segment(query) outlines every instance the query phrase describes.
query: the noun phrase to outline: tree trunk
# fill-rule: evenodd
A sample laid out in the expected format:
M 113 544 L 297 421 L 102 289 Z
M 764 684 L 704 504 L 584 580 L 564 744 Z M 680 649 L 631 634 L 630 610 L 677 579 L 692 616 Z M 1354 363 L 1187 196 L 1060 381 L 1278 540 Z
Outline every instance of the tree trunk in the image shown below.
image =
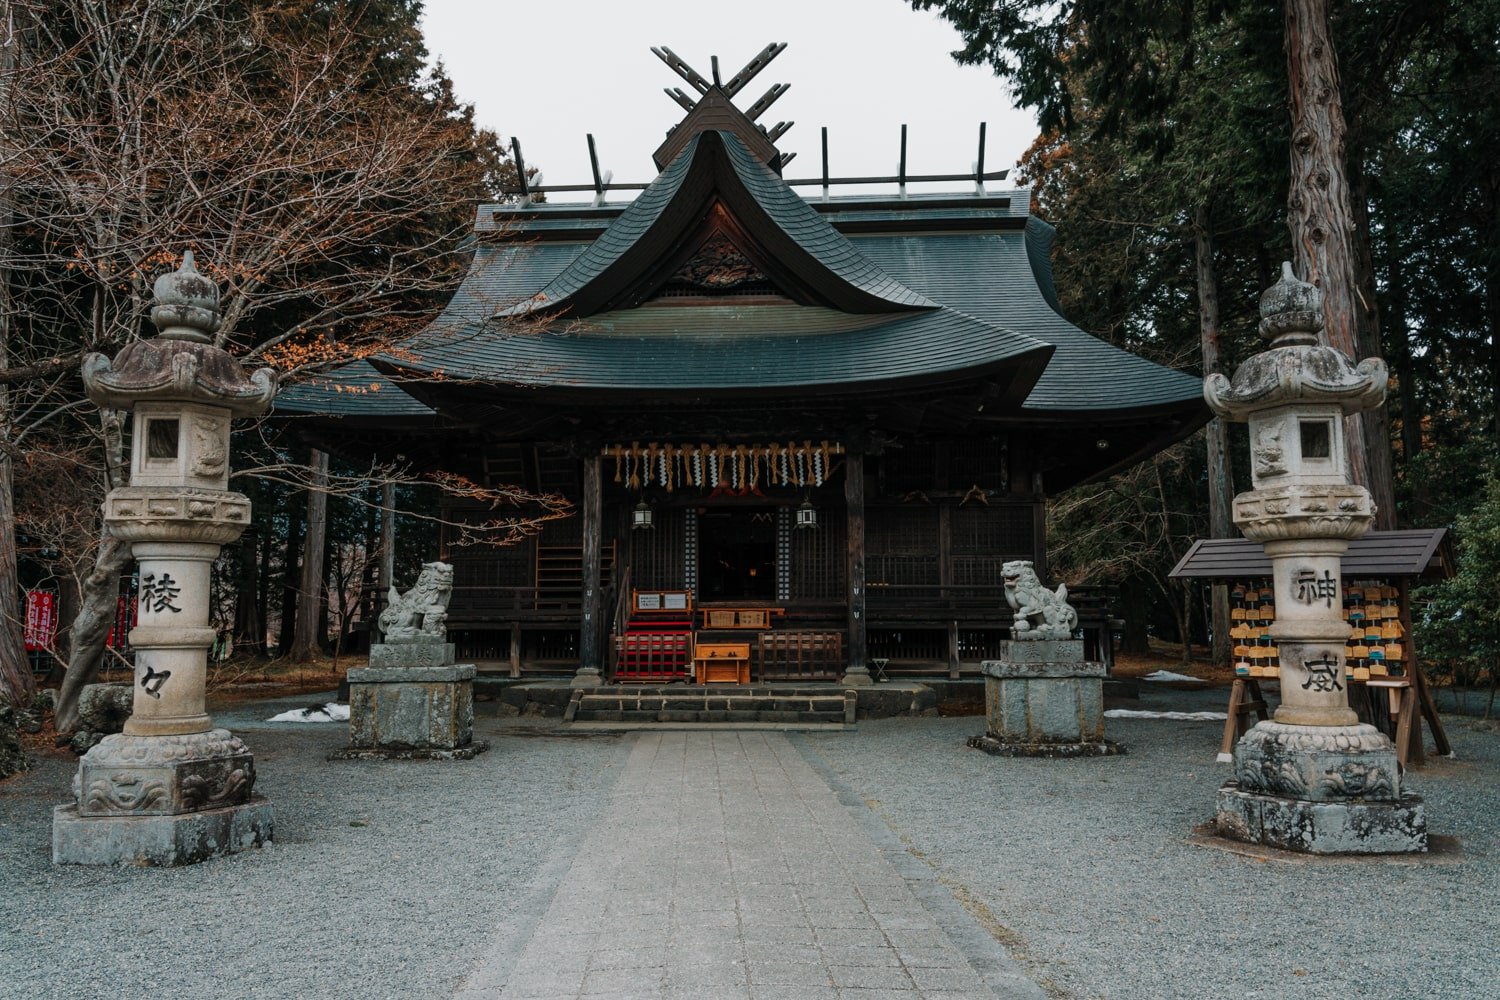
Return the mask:
M 113 535 L 107 525 L 100 524 L 100 542 L 93 569 L 84 579 L 79 598 L 79 610 L 70 627 L 70 641 L 67 669 L 57 696 L 56 727 L 60 735 L 76 730 L 78 698 L 83 687 L 97 679 L 105 655 L 109 632 L 116 621 L 119 596 L 119 578 L 130 567 L 133 557 L 130 543 Z M 128 480 L 124 444 L 124 426 L 128 415 L 121 411 L 102 409 L 99 414 L 105 464 L 106 488 L 125 484 Z
M 1416 388 L 1415 358 L 1411 346 L 1407 315 L 1408 294 L 1399 254 L 1393 254 L 1387 265 L 1387 279 L 1390 322 L 1388 328 L 1389 342 L 1392 348 L 1392 366 L 1396 373 L 1401 417 L 1401 447 L 1403 461 L 1409 465 L 1422 449 L 1422 414 Z M 1431 491 L 1427 478 L 1420 476 L 1410 476 L 1411 509 L 1408 513 L 1408 523 L 1421 524 L 1431 508 Z
M 298 598 L 297 582 L 302 549 L 304 528 L 304 507 L 293 502 L 294 497 L 288 497 L 288 530 L 282 565 L 283 587 L 281 602 L 281 618 L 278 632 L 277 655 L 287 656 L 292 648 L 297 618 Z
M 313 448 L 310 459 L 311 481 L 307 504 L 307 529 L 302 548 L 303 554 L 297 603 L 297 615 L 291 649 L 291 659 L 295 662 L 305 662 L 316 658 L 321 651 L 324 639 L 318 635 L 324 586 L 324 561 L 326 542 L 328 454 Z
M 1351 212 L 1345 154 L 1346 127 L 1342 109 L 1338 69 L 1329 24 L 1329 0 L 1285 0 L 1285 46 L 1288 68 L 1291 135 L 1288 222 L 1295 261 L 1302 278 L 1322 289 L 1326 342 L 1352 358 L 1359 358 L 1357 287 L 1353 242 L 1354 222 Z M 1345 419 L 1351 479 L 1356 483 L 1369 486 L 1371 478 L 1364 423 L 1358 416 Z
M 59 735 L 75 732 L 78 722 L 78 698 L 84 686 L 94 682 L 100 671 L 110 630 L 116 621 L 120 578 L 133 561 L 129 543 L 112 535 L 105 529 L 93 571 L 85 578 L 79 611 L 71 626 L 71 639 L 67 670 L 57 696 L 56 711 L 56 727 Z
M 35 692 L 35 683 L 25 648 L 24 629 L 20 614 L 22 608 L 14 514 L 14 471 L 9 452 L 0 452 L 0 698 L 18 706 L 29 704 Z M 0 370 L 9 367 L 12 302 L 10 292 L 10 246 L 13 230 L 10 175 L 0 173 Z M 7 95 L 17 42 L 5 24 L 0 25 L 0 100 Z M 0 439 L 8 444 L 10 437 L 10 393 L 0 387 Z
M 384 609 L 387 596 L 393 583 L 396 539 L 395 509 L 396 497 L 394 483 L 386 482 L 381 487 L 380 541 L 380 553 L 377 586 L 372 605 L 371 643 L 384 638 L 379 631 L 379 613 Z
M 1205 377 L 1220 370 L 1222 345 L 1219 303 L 1211 217 L 1206 205 L 1196 206 L 1193 226 L 1200 325 L 1200 339 Z M 1215 418 L 1206 426 L 1207 466 L 1209 495 L 1210 533 L 1211 538 L 1231 538 L 1235 536 L 1232 518 L 1233 483 L 1228 451 L 1227 428 L 1221 419 Z M 1211 654 L 1213 663 L 1228 666 L 1233 651 L 1230 636 L 1230 600 L 1228 586 L 1221 581 L 1211 586 Z
M 1358 352 L 1354 357 L 1385 356 L 1371 243 L 1367 180 L 1364 172 L 1363 155 L 1358 144 L 1351 144 L 1348 166 L 1350 180 L 1355 274 L 1357 283 L 1355 299 L 1356 311 L 1355 324 Z M 1390 427 L 1389 402 L 1359 414 L 1366 443 L 1369 474 L 1368 486 L 1375 506 L 1375 520 L 1373 526 L 1376 530 L 1393 530 L 1398 526 Z
M 238 568 L 235 599 L 235 613 L 234 646 L 236 651 L 256 655 L 263 651 L 265 640 L 265 621 L 260 617 L 259 592 L 259 579 L 261 571 L 257 561 L 257 542 L 258 528 L 251 526 L 238 542 Z
M 259 655 L 266 655 L 268 651 L 267 644 L 267 631 L 269 626 L 271 578 L 271 532 L 268 527 L 272 522 L 267 521 L 268 528 L 260 530 L 258 587 L 257 602 L 257 614 L 262 626 L 261 639 L 258 651 Z
M 16 706 L 29 705 L 35 693 L 35 682 L 25 647 L 23 625 L 20 614 L 21 603 L 14 515 L 13 466 L 8 456 L 0 455 L 0 598 L 5 604 L 0 610 L 0 698 Z M 4 394 L 0 392 L 0 406 L 6 405 Z

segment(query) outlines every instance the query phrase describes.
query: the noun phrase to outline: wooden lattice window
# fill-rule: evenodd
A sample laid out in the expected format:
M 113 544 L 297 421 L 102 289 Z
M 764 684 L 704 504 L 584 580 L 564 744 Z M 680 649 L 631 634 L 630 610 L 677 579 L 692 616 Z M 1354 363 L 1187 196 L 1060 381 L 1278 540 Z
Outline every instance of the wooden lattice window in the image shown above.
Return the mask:
M 653 529 L 631 531 L 631 586 L 639 590 L 678 590 L 688 586 L 685 571 L 684 525 L 687 512 L 682 508 L 663 508 L 656 509 Z
M 842 507 L 819 507 L 818 512 L 818 528 L 791 531 L 791 594 L 793 599 L 834 601 L 845 599 L 846 579 L 845 565 L 847 546 L 846 514 Z
M 870 586 L 936 585 L 940 582 L 939 553 L 939 513 L 937 508 L 924 504 L 893 508 L 869 508 L 866 513 L 866 579 Z
M 901 496 L 911 492 L 932 490 L 936 481 L 935 451 L 929 442 L 912 441 L 901 447 L 889 447 L 880 457 L 880 484 L 883 493 L 892 496 Z
M 1034 518 L 1039 514 L 1039 507 L 1022 504 L 983 505 L 975 504 L 954 509 L 952 520 L 953 583 L 957 586 L 976 586 L 997 587 L 1003 585 L 1002 566 L 1005 561 L 1016 559 L 1035 559 L 1034 544 Z
M 965 490 L 977 485 L 983 489 L 1004 492 L 1008 490 L 1007 460 L 1006 446 L 1003 440 L 973 438 L 952 440 L 949 445 L 950 461 L 949 483 L 954 489 Z

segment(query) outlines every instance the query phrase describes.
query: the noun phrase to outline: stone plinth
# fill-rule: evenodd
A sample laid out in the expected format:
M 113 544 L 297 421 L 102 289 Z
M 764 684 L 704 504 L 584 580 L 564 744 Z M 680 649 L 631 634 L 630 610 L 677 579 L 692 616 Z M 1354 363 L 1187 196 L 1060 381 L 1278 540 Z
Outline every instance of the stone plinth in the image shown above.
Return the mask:
M 1363 854 L 1427 852 L 1428 848 L 1424 806 L 1420 797 L 1408 794 L 1391 801 L 1348 799 L 1337 801 L 1312 801 L 1248 791 L 1232 780 L 1219 788 L 1215 826 L 1220 836 L 1284 849 L 1317 854 Z
M 241 804 L 168 815 L 138 815 L 80 816 L 79 805 L 66 804 L 55 807 L 53 830 L 53 862 L 59 864 L 172 866 L 191 864 L 269 843 L 273 837 L 273 817 L 271 805 L 261 796 L 251 796 Z
M 351 746 L 332 755 L 338 759 L 365 758 L 409 758 L 468 759 L 488 748 L 486 743 L 475 743 L 472 738 L 474 665 L 449 665 L 435 666 L 399 666 L 371 667 L 349 671 Z M 415 649 L 419 646 L 395 646 L 399 649 Z
M 987 733 L 970 744 L 989 752 L 1016 755 L 1057 756 L 1097 755 L 1120 752 L 1118 747 L 1104 740 L 1103 680 L 1107 670 L 1102 662 L 1084 660 L 1081 640 L 1037 640 L 1002 643 L 1000 659 L 982 662 L 981 671 L 985 677 Z

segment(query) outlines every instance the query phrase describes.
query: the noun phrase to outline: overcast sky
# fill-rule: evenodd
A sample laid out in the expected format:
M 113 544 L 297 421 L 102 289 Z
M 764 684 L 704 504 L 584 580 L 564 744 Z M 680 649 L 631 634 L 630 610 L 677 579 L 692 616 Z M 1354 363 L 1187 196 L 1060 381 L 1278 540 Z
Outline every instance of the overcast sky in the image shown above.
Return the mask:
M 785 170 L 788 178 L 820 174 L 819 128 L 830 128 L 830 168 L 834 175 L 895 174 L 898 162 L 900 124 L 909 125 L 908 173 L 969 172 L 976 154 L 978 123 L 988 121 L 986 171 L 1011 167 L 1037 134 L 1033 115 L 1015 109 L 1007 89 L 985 68 L 958 67 L 949 55 L 961 42 L 956 32 L 934 14 L 914 12 L 905 0 L 760 0 L 754 3 L 727 3 L 722 0 L 427 0 L 424 27 L 429 50 L 443 61 L 461 99 L 474 104 L 479 122 L 504 136 L 519 135 L 527 163 L 544 171 L 544 184 L 585 183 L 591 180 L 585 134 L 594 133 L 603 167 L 619 182 L 648 181 L 657 173 L 649 156 L 684 113 L 662 88 L 687 85 L 648 50 L 666 45 L 707 78 L 712 55 L 719 55 L 722 77 L 727 80 L 769 42 L 787 42 L 789 47 L 735 98 L 746 109 L 774 82 L 792 86 L 759 121 L 796 121 L 777 146 L 800 157 Z

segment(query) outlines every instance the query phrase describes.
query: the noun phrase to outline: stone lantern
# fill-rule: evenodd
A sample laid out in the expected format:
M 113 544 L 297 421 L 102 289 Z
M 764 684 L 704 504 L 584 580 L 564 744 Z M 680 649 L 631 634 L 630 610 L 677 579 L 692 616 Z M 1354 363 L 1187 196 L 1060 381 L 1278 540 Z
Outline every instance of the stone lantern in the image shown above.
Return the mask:
M 1379 729 L 1359 722 L 1349 703 L 1344 651 L 1349 629 L 1342 615 L 1341 563 L 1350 541 L 1367 531 L 1375 513 L 1368 490 L 1349 482 L 1343 418 L 1382 404 L 1387 386 L 1387 367 L 1378 357 L 1355 363 L 1319 339 L 1323 323 L 1321 291 L 1296 277 L 1287 263 L 1280 281 L 1262 295 L 1260 332 L 1271 346 L 1243 362 L 1231 380 L 1214 373 L 1205 380 L 1205 399 L 1221 419 L 1248 423 L 1253 489 L 1234 497 L 1233 519 L 1246 538 L 1262 544 L 1272 564 L 1277 615 L 1270 631 L 1280 655 L 1281 703 L 1272 721 L 1259 722 L 1235 747 L 1234 778 L 1219 789 L 1217 817 L 1218 830 L 1229 837 L 1314 853 L 1376 853 L 1426 850 L 1425 818 L 1420 798 L 1402 793 L 1396 747 Z
M 113 534 L 128 541 L 139 564 L 138 624 L 129 637 L 136 654 L 132 715 L 121 734 L 106 737 L 83 757 L 74 784 L 75 801 L 55 809 L 52 856 L 57 863 L 170 865 L 191 863 L 269 841 L 273 814 L 266 800 L 253 795 L 254 761 L 247 747 L 225 729 L 216 729 L 205 709 L 206 655 L 216 636 L 208 621 L 211 567 L 223 545 L 237 539 L 251 521 L 249 499 L 228 489 L 230 420 L 264 413 L 276 390 L 274 372 L 262 368 L 247 378 L 238 361 L 211 342 L 220 321 L 218 288 L 196 271 L 190 251 L 179 269 L 156 280 L 151 318 L 160 336 L 128 344 L 113 360 L 95 353 L 85 358 L 81 372 L 90 398 L 101 407 L 132 411 L 130 483 L 109 492 L 103 514 Z

